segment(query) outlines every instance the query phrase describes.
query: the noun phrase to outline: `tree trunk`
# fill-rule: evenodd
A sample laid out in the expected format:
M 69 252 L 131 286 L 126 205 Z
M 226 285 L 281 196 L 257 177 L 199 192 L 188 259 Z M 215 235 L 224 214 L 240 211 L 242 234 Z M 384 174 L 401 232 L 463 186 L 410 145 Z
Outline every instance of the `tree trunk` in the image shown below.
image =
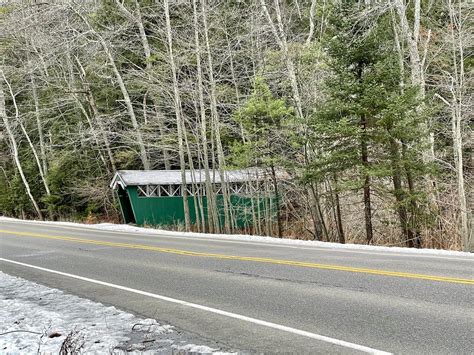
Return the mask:
M 226 233 L 232 232 L 231 223 L 232 218 L 230 208 L 230 197 L 224 169 L 225 169 L 225 159 L 220 132 L 221 126 L 218 110 L 217 111 L 216 84 L 213 69 L 213 63 L 208 33 L 207 16 L 206 10 L 207 4 L 207 0 L 202 0 L 201 4 L 203 24 L 204 36 L 207 53 L 210 88 L 211 114 L 212 118 L 216 144 L 217 149 L 218 167 L 221 183 L 223 196 L 224 218 L 224 229 Z
M 193 15 L 194 31 L 195 51 L 197 70 L 198 94 L 200 118 L 200 133 L 202 142 L 203 160 L 205 176 L 205 187 L 207 199 L 208 223 L 210 232 L 219 233 L 220 231 L 220 226 L 214 191 L 211 178 L 209 163 L 208 141 L 207 138 L 207 119 L 205 110 L 204 99 L 203 76 L 201 62 L 201 48 L 199 38 L 199 27 L 198 18 L 197 1 L 193 0 Z
M 173 48 L 173 44 L 169 10 L 169 4 L 168 0 L 163 0 L 166 23 L 166 32 L 169 58 L 172 74 L 174 99 L 176 120 L 178 139 L 178 145 L 180 165 L 182 183 L 181 184 L 183 199 L 183 207 L 185 218 L 185 227 L 187 231 L 191 231 L 191 223 L 188 199 L 186 175 L 186 170 L 185 155 L 183 137 L 183 131 L 185 128 L 182 117 L 181 106 L 181 100 L 178 86 L 175 61 L 174 62 Z
M 6 84 L 9 90 L 13 103 L 15 110 L 15 117 L 29 145 L 35 159 L 36 164 L 39 172 L 39 174 L 47 195 L 51 195 L 50 191 L 42 166 L 38 153 L 28 133 L 19 116 L 19 109 L 17 104 L 16 99 L 11 86 L 9 82 L 2 71 L 3 80 Z
M 123 4 L 120 0 L 115 0 L 118 7 L 126 17 L 136 24 L 139 30 L 140 39 L 141 41 L 145 57 L 146 73 L 147 78 L 150 80 L 150 72 L 152 68 L 151 53 L 151 48 L 149 44 L 148 38 L 146 34 L 143 22 L 141 12 L 139 1 L 135 0 L 135 4 L 136 14 L 132 14 Z M 159 110 L 157 99 L 152 97 L 151 101 L 155 111 L 158 121 L 158 125 L 161 136 L 163 136 L 164 129 L 162 121 L 162 116 Z M 162 151 L 164 161 L 165 169 L 168 170 L 170 169 L 170 160 L 168 152 L 164 147 Z M 144 107 L 144 117 L 146 117 L 146 110 Z
M 314 34 L 315 25 L 314 20 L 317 2 L 317 0 L 312 0 L 311 3 L 309 18 L 310 23 L 310 27 L 308 35 L 306 41 L 306 45 L 309 45 L 311 42 L 312 38 Z
M 80 100 L 77 96 L 78 95 L 74 95 L 74 98 L 80 110 L 86 119 L 97 147 L 98 153 L 102 162 L 103 162 L 105 169 L 109 171 L 110 172 L 109 164 L 103 155 L 101 149 L 102 144 L 101 144 L 99 139 L 96 133 L 96 128 L 89 114 Z
M 135 132 L 136 137 L 139 148 L 141 161 L 145 170 L 149 170 L 151 168 L 150 164 L 143 139 L 142 134 L 137 121 L 131 100 L 124 82 L 122 77 L 116 65 L 112 54 L 103 38 L 99 35 L 99 40 L 109 60 L 109 64 L 111 65 L 117 81 L 121 90 L 124 101 L 126 105 L 128 114 L 131 120 L 133 128 Z
M 361 155 L 362 165 L 364 170 L 364 183 L 363 187 L 364 205 L 364 213 L 366 232 L 366 239 L 368 244 L 371 244 L 373 239 L 372 215 L 371 198 L 371 181 L 370 176 L 367 170 L 369 169 L 368 150 L 367 134 L 366 132 L 367 126 L 366 117 L 362 115 L 361 122 L 361 129 L 362 129 L 360 146 L 361 144 Z
M 458 13 L 456 17 L 453 1 L 449 0 L 448 4 L 451 23 L 449 27 L 451 36 L 454 79 L 451 88 L 452 133 L 455 168 L 456 170 L 457 190 L 461 222 L 460 228 L 463 247 L 463 251 L 469 251 L 471 242 L 471 235 L 468 209 L 465 190 L 463 159 L 463 146 L 462 129 L 464 112 L 463 108 L 469 106 L 464 101 L 464 75 L 464 62 L 463 25 L 461 1 L 458 1 Z M 456 27 L 457 33 L 453 32 Z
M 193 158 L 188 139 L 186 129 L 183 130 L 184 142 L 188 157 L 188 162 L 191 179 L 190 183 L 191 183 L 192 194 L 196 221 L 196 227 L 198 233 L 203 232 L 205 227 L 203 224 L 201 229 L 200 214 L 198 201 L 197 190 L 196 181 L 197 183 L 196 175 Z
M 11 144 L 11 148 L 14 162 L 20 175 L 25 188 L 27 194 L 30 199 L 39 218 L 43 221 L 43 216 L 41 211 L 34 197 L 31 192 L 29 184 L 26 178 L 19 158 L 18 149 L 17 143 L 9 122 L 6 111 L 5 102 L 5 98 L 3 88 L 3 77 L 4 75 L 2 70 L 2 76 L 0 76 L 0 113 L 8 136 Z
M 403 39 L 407 42 L 410 61 L 411 80 L 411 84 L 418 88 L 418 99 L 422 102 L 425 98 L 425 78 L 424 74 L 425 70 L 424 66 L 425 58 L 421 59 L 420 56 L 418 43 L 419 39 L 421 0 L 415 0 L 415 5 L 413 31 L 410 28 L 408 21 L 406 7 L 403 0 L 394 0 L 395 7 L 400 21 L 400 25 Z M 434 135 L 429 126 L 429 122 L 422 125 L 427 133 L 426 139 L 429 148 L 423 153 L 423 160 L 427 163 L 431 163 L 435 161 L 434 140 Z M 438 209 L 436 194 L 436 183 L 431 175 L 426 177 L 429 182 L 428 193 L 429 202 L 432 207 Z M 421 103 L 417 109 L 420 114 L 423 110 L 423 103 Z
M 339 243 L 344 244 L 345 244 L 345 238 L 343 226 L 342 221 L 342 217 L 340 205 L 340 201 L 339 194 L 337 191 L 337 178 L 336 174 L 334 174 L 333 179 L 336 186 L 336 190 L 332 190 L 330 182 L 328 179 L 328 184 L 330 191 L 332 197 L 333 195 L 333 201 L 335 209 L 335 220 L 337 229 L 338 239 Z
M 154 105 L 155 113 L 159 131 L 160 137 L 165 137 L 166 132 L 165 129 L 165 118 L 158 104 L 156 99 L 152 101 L 154 101 Z M 171 168 L 171 158 L 168 150 L 165 146 L 162 149 L 164 164 L 166 170 L 170 170 Z
M 260 0 L 260 4 L 270 26 L 273 34 L 279 46 L 283 53 L 292 89 L 293 97 L 297 111 L 298 116 L 302 121 L 304 117 L 303 112 L 302 103 L 297 81 L 296 73 L 293 61 L 289 54 L 289 50 L 283 25 L 282 20 L 281 12 L 279 4 L 279 0 L 275 0 L 275 7 L 276 13 L 278 30 L 271 17 L 265 2 L 265 0 Z
M 265 0 L 260 0 L 260 5 L 269 25 L 271 30 L 280 49 L 283 53 L 287 70 L 287 74 L 291 84 L 293 100 L 296 108 L 296 111 L 300 124 L 299 128 L 300 132 L 304 137 L 303 154 L 305 160 L 304 165 L 309 164 L 311 151 L 307 136 L 307 128 L 308 126 L 303 111 L 303 106 L 298 83 L 295 66 L 290 54 L 286 35 L 283 23 L 279 0 L 274 0 L 276 16 L 276 26 L 267 8 Z M 322 223 L 319 226 L 315 225 L 316 230 L 319 229 L 324 232 L 325 227 L 321 211 L 318 204 L 316 214 L 316 224 Z M 317 191 L 312 186 L 312 192 L 317 194 Z M 319 196 L 314 195 L 315 199 L 319 201 Z
M 117 169 L 115 159 L 113 153 L 111 149 L 111 144 L 108 137 L 105 126 L 100 113 L 96 104 L 94 96 L 91 89 L 90 84 L 86 76 L 86 72 L 83 66 L 78 57 L 75 57 L 75 60 L 79 69 L 82 86 L 85 92 L 85 96 L 88 103 L 92 111 L 93 117 L 97 123 L 97 127 L 104 143 L 107 154 L 109 158 L 110 165 L 114 173 Z M 91 128 L 95 129 L 96 128 L 91 125 Z M 93 134 L 95 135 L 95 131 Z
M 92 27 L 87 19 L 73 7 L 69 6 L 76 14 L 85 23 L 89 30 L 98 40 L 107 57 L 120 88 L 127 110 L 130 119 L 133 127 L 140 153 L 140 159 L 145 170 L 150 170 L 150 165 L 144 142 L 133 107 L 129 94 L 124 82 L 121 74 L 117 67 L 112 53 L 105 39 L 96 31 Z
M 240 108 L 241 107 L 240 94 L 239 86 L 238 85 L 237 76 L 235 72 L 234 61 L 229 39 L 227 33 L 226 35 L 227 42 L 228 46 L 228 49 L 230 54 L 229 57 L 229 61 L 232 80 L 234 87 L 236 98 L 236 103 L 238 108 Z M 239 126 L 241 134 L 242 142 L 245 143 L 246 141 L 246 135 L 242 124 L 239 120 Z
M 42 165 L 43 173 L 47 176 L 48 168 L 46 154 L 45 144 L 43 130 L 43 126 L 41 121 L 40 112 L 39 101 L 38 97 L 37 88 L 33 72 L 29 72 L 30 80 L 33 99 L 35 107 L 35 115 L 39 141 L 40 149 L 40 153 Z
M 412 238 L 406 238 L 413 240 L 414 244 L 413 246 L 420 247 L 421 245 L 421 238 L 418 226 L 417 218 L 418 208 L 417 203 L 413 197 L 415 193 L 415 186 L 411 168 L 408 164 L 407 149 L 407 144 L 401 139 L 401 145 L 402 159 L 404 162 L 404 168 L 410 196 L 410 208 L 411 217 L 407 220 L 408 227 L 412 233 Z M 394 14 L 392 13 L 393 30 L 395 37 L 395 46 L 397 51 L 400 74 L 400 81 L 399 85 L 401 94 L 403 94 L 405 90 L 405 83 L 404 79 L 405 75 L 404 56 L 402 45 L 400 41 L 395 23 Z
M 314 234 L 317 240 L 322 241 L 324 237 L 327 237 L 327 233 L 325 233 L 326 229 L 322 217 L 318 192 L 314 184 L 310 182 L 309 191 L 307 193 L 310 199 L 310 209 L 314 225 Z
M 399 216 L 400 226 L 406 243 L 408 247 L 414 247 L 415 245 L 414 236 L 409 224 L 408 218 L 408 214 L 407 209 L 405 203 L 406 197 L 402 185 L 402 169 L 400 165 L 400 157 L 398 144 L 394 138 L 390 137 L 390 149 L 392 169 L 392 179 L 394 190 L 394 195 L 396 199 L 397 203 L 397 211 Z M 389 128 L 388 133 L 391 137 L 391 132 Z
M 277 234 L 279 238 L 282 238 L 282 226 L 281 222 L 280 201 L 278 185 L 278 182 L 274 165 L 272 164 L 271 166 L 272 180 L 274 188 L 275 196 L 276 209 L 277 225 Z
M 341 244 L 345 244 L 345 236 L 342 221 L 342 215 L 340 205 L 339 193 L 336 190 L 335 195 L 336 211 L 337 215 L 337 219 L 338 235 L 339 241 Z

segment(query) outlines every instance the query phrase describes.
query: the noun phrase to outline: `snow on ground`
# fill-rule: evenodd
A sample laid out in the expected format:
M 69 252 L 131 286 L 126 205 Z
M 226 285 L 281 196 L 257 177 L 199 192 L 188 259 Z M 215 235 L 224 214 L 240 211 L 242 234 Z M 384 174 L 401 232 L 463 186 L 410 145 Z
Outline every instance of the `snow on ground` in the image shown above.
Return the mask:
M 105 223 L 95 224 L 85 224 L 69 222 L 43 222 L 22 220 L 0 216 L 0 221 L 18 221 L 36 223 L 43 223 L 62 226 L 77 227 L 96 229 L 129 233 L 137 233 L 150 235 L 194 237 L 199 238 L 229 240 L 262 243 L 307 247 L 314 247 L 330 249 L 361 250 L 380 252 L 393 252 L 409 254 L 417 254 L 467 257 L 474 258 L 474 253 L 457 251 L 434 249 L 419 249 L 400 247 L 376 246 L 357 244 L 344 244 L 315 241 L 291 239 L 279 239 L 274 237 L 270 237 L 250 235 L 235 235 L 182 232 L 132 226 L 130 225 Z
M 207 354 L 212 353 L 217 354 L 218 350 L 202 345 L 187 344 L 170 325 L 161 325 L 153 319 L 142 319 L 118 309 L 75 296 L 0 272 L 0 354 L 59 353 L 62 344 L 70 344 L 69 353 L 76 353 L 80 351 L 84 353 L 119 353 L 127 351 L 167 354 L 175 353 L 184 354 L 192 353 Z

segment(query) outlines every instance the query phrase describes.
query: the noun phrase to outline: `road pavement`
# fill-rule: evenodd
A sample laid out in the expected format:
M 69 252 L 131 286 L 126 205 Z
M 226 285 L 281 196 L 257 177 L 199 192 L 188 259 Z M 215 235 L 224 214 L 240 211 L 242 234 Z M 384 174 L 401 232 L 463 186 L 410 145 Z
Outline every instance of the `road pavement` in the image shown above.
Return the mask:
M 209 236 L 195 237 L 164 234 L 139 234 L 48 224 L 0 220 L 0 270 L 4 272 L 148 317 L 176 326 L 179 330 L 208 341 L 227 350 L 239 350 L 244 352 L 342 353 L 386 352 L 404 354 L 472 354 L 474 347 L 474 279 L 474 256 L 448 256 L 331 248 L 213 239 Z

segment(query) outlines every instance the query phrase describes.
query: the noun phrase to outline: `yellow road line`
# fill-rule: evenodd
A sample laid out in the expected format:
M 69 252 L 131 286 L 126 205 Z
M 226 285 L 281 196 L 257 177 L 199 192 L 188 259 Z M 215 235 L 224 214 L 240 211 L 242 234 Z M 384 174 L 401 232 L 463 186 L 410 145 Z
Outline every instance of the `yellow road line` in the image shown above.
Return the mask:
M 73 237 L 61 236 L 57 236 L 35 233 L 20 232 L 5 230 L 0 230 L 0 233 L 11 235 L 57 240 L 114 247 L 152 251 L 164 253 L 168 253 L 186 256 L 202 257 L 209 258 L 229 260 L 247 261 L 283 265 L 321 269 L 351 272 L 386 276 L 417 279 L 452 283 L 474 285 L 474 279 L 469 279 L 431 275 L 392 271 L 365 268 L 361 268 L 339 265 L 323 264 L 307 262 L 255 257 L 229 255 L 221 254 L 198 252 L 158 247 L 146 245 L 103 241 Z

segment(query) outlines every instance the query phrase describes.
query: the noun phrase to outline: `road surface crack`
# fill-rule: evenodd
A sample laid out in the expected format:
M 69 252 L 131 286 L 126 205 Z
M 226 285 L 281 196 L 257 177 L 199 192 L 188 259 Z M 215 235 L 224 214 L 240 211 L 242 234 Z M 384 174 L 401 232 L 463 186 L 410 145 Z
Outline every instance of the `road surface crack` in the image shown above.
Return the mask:
M 349 288 L 345 285 L 335 284 L 331 284 L 318 281 L 293 279 L 278 277 L 274 277 L 265 275 L 250 273 L 242 272 L 238 272 L 230 270 L 215 270 L 216 272 L 221 273 L 232 274 L 237 276 L 241 276 L 253 278 L 269 280 L 299 284 L 307 284 L 316 285 L 324 287 L 339 288 Z M 355 287 L 357 288 L 349 287 L 351 289 L 362 292 L 366 291 L 366 289 L 362 287 Z

